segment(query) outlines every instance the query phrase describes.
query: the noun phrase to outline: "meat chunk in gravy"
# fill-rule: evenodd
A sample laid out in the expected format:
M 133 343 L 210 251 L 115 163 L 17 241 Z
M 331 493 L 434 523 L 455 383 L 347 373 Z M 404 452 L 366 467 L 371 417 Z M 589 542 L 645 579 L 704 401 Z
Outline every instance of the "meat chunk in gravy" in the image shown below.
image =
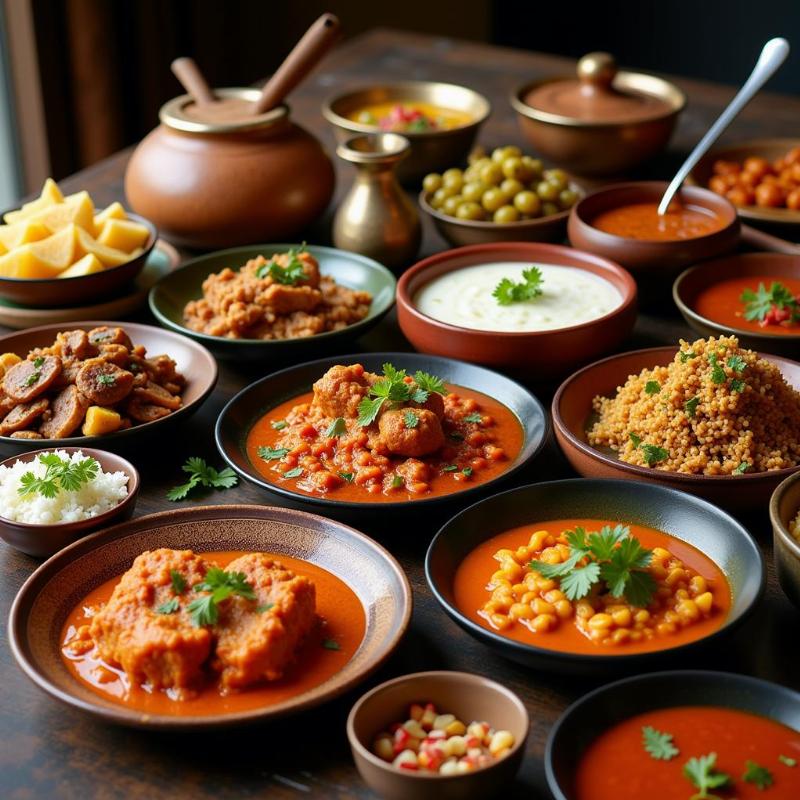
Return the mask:
M 34 423 L 38 418 L 42 416 L 49 406 L 49 401 L 45 398 L 41 398 L 28 403 L 16 405 L 3 419 L 0 423 L 0 435 L 7 435 L 21 431 Z
M 346 419 L 357 417 L 359 404 L 368 394 L 370 386 L 377 380 L 377 376 L 364 370 L 363 366 L 359 364 L 346 366 L 340 365 L 333 366 L 318 380 L 313 385 L 314 398 L 313 403 L 326 415 L 333 418 L 342 417 Z
M 57 335 L 56 346 L 60 346 L 62 355 L 66 357 L 73 357 L 79 360 L 83 360 L 97 355 L 98 351 L 97 347 L 90 342 L 88 332 L 79 329 L 77 330 L 61 332 Z
M 120 327 L 116 327 L 100 326 L 89 331 L 88 336 L 90 342 L 97 347 L 108 344 L 121 344 L 129 350 L 133 349 L 133 345 L 131 340 L 127 333 Z
M 387 449 L 393 454 L 416 458 L 431 454 L 444 445 L 445 438 L 439 417 L 433 411 L 423 408 L 407 408 L 403 409 L 390 410 L 382 414 L 379 419 L 380 436 Z
M 61 371 L 61 359 L 56 356 L 46 355 L 19 362 L 10 368 L 4 375 L 2 389 L 7 396 L 20 403 L 27 403 L 44 392 L 56 381 Z
M 57 395 L 53 401 L 47 417 L 42 423 L 39 431 L 44 438 L 65 438 L 71 436 L 84 419 L 89 402 L 78 390 L 73 384 L 67 386 Z
M 87 361 L 77 374 L 76 385 L 79 391 L 93 403 L 102 406 L 108 406 L 118 403 L 130 394 L 133 387 L 134 376 L 131 372 L 122 369 L 115 364 L 100 358 Z
M 279 679 L 294 658 L 298 648 L 315 624 L 315 588 L 312 581 L 289 570 L 266 554 L 252 553 L 234 560 L 227 566 L 226 571 L 243 573 L 257 595 L 255 601 L 236 596 L 227 602 L 220 614 L 217 630 L 218 637 L 214 667 L 219 671 L 221 684 L 224 689 L 238 689 L 263 680 Z
M 122 576 L 109 601 L 92 619 L 90 632 L 101 658 L 122 668 L 132 682 L 149 684 L 156 688 L 177 689 L 180 696 L 189 696 L 202 680 L 204 663 L 210 657 L 214 637 L 208 628 L 194 626 L 186 609 L 189 601 L 179 597 L 179 608 L 174 613 L 159 613 L 158 609 L 176 597 L 171 572 L 178 572 L 188 588 L 204 579 L 207 567 L 204 561 L 189 550 L 179 551 L 164 548 L 143 553 L 135 559 L 131 568 Z

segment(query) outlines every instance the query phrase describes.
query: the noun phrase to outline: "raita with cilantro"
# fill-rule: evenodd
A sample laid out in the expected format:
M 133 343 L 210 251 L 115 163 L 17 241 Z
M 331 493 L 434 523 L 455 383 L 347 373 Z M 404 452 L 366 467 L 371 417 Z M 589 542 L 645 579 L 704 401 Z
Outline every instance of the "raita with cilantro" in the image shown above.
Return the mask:
M 477 330 L 513 332 L 530 332 L 554 330 L 581 324 L 603 317 L 621 305 L 623 296 L 609 281 L 587 270 L 568 266 L 518 262 L 503 262 L 461 267 L 442 273 L 425 284 L 415 293 L 413 301 L 418 310 L 430 317 L 455 326 Z
M 702 638 L 721 626 L 730 607 L 730 588 L 721 570 L 708 557 L 686 543 L 657 530 L 605 520 L 567 519 L 520 527 L 492 537 L 469 553 L 456 572 L 455 603 L 464 614 L 485 626 L 518 641 L 567 652 L 618 654 L 658 650 Z
M 246 441 L 250 461 L 267 480 L 303 493 L 352 502 L 402 501 L 455 492 L 493 479 L 507 469 L 522 447 L 522 427 L 513 413 L 499 402 L 474 390 L 445 384 L 445 377 L 407 369 L 386 362 L 379 373 L 367 372 L 361 364 L 333 366 L 314 383 L 312 392 L 293 399 L 270 411 L 253 426 Z

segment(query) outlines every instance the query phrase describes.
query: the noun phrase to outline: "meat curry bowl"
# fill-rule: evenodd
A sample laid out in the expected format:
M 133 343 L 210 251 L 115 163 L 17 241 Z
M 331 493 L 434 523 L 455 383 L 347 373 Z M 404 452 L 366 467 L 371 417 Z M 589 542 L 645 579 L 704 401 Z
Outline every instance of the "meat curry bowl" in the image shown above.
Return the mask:
M 740 625 L 763 594 L 765 575 L 762 554 L 746 530 L 728 514 L 701 499 L 663 487 L 612 480 L 571 479 L 519 487 L 485 499 L 458 514 L 437 533 L 426 555 L 426 576 L 431 589 L 449 616 L 469 633 L 506 657 L 532 667 L 585 674 L 639 669 L 670 658 L 685 658 L 701 646 L 708 648 Z
M 363 335 L 381 320 L 393 305 L 396 283 L 394 276 L 381 264 L 364 256 L 332 248 L 303 244 L 256 245 L 223 250 L 195 258 L 160 280 L 149 293 L 150 309 L 163 326 L 194 339 L 222 359 L 296 362 L 336 348 Z
M 302 512 L 261 506 L 227 505 L 162 512 L 113 527 L 76 542 L 46 562 L 24 583 L 13 605 L 9 622 L 10 644 L 20 666 L 37 685 L 53 697 L 106 720 L 138 727 L 173 729 L 220 727 L 269 719 L 311 708 L 349 690 L 382 664 L 402 639 L 411 614 L 411 593 L 406 577 L 395 560 L 375 542 L 345 525 Z
M 196 411 L 213 389 L 218 374 L 215 360 L 203 347 L 182 336 L 147 325 L 106 321 L 49 324 L 0 337 L 0 452 L 9 455 L 31 449 L 51 449 L 64 445 L 121 449 L 181 422 Z
M 338 356 L 279 371 L 247 387 L 224 407 L 216 426 L 216 443 L 224 459 L 244 478 L 268 490 L 300 502 L 346 512 L 396 510 L 441 503 L 475 493 L 516 472 L 537 455 L 546 439 L 550 425 L 540 404 L 525 388 L 505 377 L 485 369 L 453 360 L 406 353 L 374 353 Z

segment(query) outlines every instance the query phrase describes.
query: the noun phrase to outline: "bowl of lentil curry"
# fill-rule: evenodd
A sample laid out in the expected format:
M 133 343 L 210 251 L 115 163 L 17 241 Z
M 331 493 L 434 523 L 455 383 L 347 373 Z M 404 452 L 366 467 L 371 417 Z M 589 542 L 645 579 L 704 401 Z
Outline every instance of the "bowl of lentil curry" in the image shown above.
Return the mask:
M 615 355 L 580 370 L 563 383 L 553 399 L 552 411 L 557 441 L 573 467 L 585 477 L 616 477 L 660 483 L 698 495 L 727 508 L 740 509 L 766 503 L 777 484 L 800 468 L 800 364 L 777 356 L 759 354 L 739 347 L 736 337 L 721 337 Z
M 729 515 L 701 499 L 660 486 L 619 481 L 573 479 L 518 487 L 479 502 L 454 517 L 437 533 L 426 555 L 426 576 L 431 589 L 447 614 L 468 632 L 508 658 L 536 668 L 589 672 L 639 667 L 707 645 L 730 632 L 746 618 L 764 591 L 764 561 L 747 531 Z
M 538 401 L 519 384 L 487 369 L 449 359 L 408 353 L 374 353 L 337 356 L 285 369 L 252 384 L 227 403 L 216 425 L 216 444 L 223 457 L 242 477 L 268 490 L 303 503 L 326 506 L 330 510 L 391 510 L 439 503 L 472 494 L 516 472 L 538 454 L 550 431 L 546 415 Z

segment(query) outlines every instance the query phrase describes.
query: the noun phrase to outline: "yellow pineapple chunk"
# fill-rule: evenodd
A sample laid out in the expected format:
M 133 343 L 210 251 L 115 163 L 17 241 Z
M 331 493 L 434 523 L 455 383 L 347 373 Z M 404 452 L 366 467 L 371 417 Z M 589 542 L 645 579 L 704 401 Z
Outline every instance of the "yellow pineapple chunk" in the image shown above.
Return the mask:
M 78 234 L 85 232 L 73 223 L 69 223 L 55 233 L 45 239 L 24 246 L 31 248 L 32 253 L 43 262 L 60 272 L 75 263 L 84 253 L 80 252 Z
M 87 410 L 85 420 L 82 427 L 82 433 L 86 436 L 95 436 L 107 434 L 115 431 L 119 429 L 121 425 L 121 415 L 114 410 L 98 406 L 90 406 Z
M 89 253 L 77 261 L 58 275 L 59 278 L 69 278 L 83 276 L 103 271 L 105 268 L 102 262 L 93 254 Z
M 60 204 L 64 202 L 64 197 L 57 185 L 50 177 L 45 182 L 39 198 L 23 205 L 21 209 L 9 212 L 4 215 L 4 221 L 9 224 L 19 222 L 32 216 L 42 210 L 54 205 Z
M 37 243 L 23 245 L 0 257 L 0 277 L 22 279 L 49 279 L 57 277 L 64 268 L 63 266 L 55 266 L 48 261 L 43 260 L 31 250 Z
M 0 249 L 0 253 L 8 252 L 23 244 L 41 240 L 51 235 L 51 231 L 45 226 L 39 222 L 28 220 L 9 225 L 0 225 Z
M 89 233 L 82 229 L 78 228 L 77 233 L 78 248 L 81 256 L 90 253 L 94 254 L 106 267 L 113 267 L 118 266 L 131 260 L 131 255 L 121 250 L 107 246 L 98 242 Z
M 149 231 L 144 225 L 128 220 L 121 220 L 112 218 L 106 221 L 101 232 L 97 237 L 97 241 L 102 244 L 125 252 L 130 253 L 138 248 L 142 248 L 149 236 Z
M 55 204 L 64 202 L 64 197 L 56 182 L 51 178 L 47 178 L 43 186 L 39 199 L 47 204 Z
M 62 203 L 50 206 L 36 212 L 29 218 L 33 221 L 40 222 L 55 233 L 71 223 L 91 233 L 94 233 L 94 206 L 89 193 L 85 191 L 69 197 Z
M 99 236 L 106 222 L 111 219 L 124 220 L 128 219 L 127 214 L 121 203 L 115 201 L 103 210 L 95 215 L 94 220 L 94 233 L 95 237 Z

